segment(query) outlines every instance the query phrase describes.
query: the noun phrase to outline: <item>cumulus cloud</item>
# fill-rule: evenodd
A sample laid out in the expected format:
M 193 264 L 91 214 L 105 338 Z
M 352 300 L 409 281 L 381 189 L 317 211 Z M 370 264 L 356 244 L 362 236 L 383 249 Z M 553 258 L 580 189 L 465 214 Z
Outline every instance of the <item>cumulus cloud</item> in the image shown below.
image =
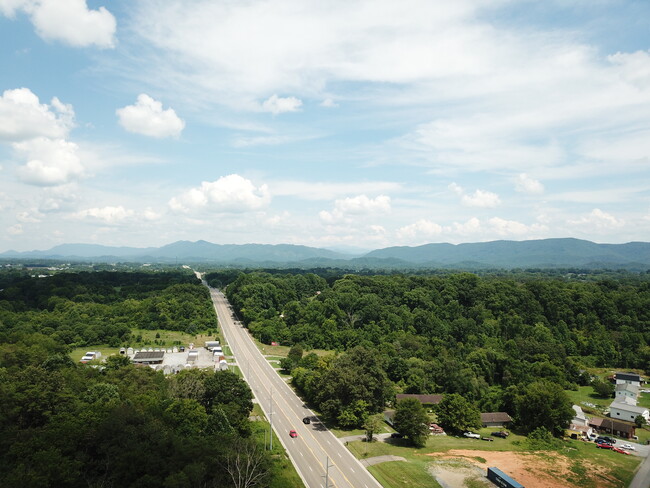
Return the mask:
M 23 11 L 28 15 L 39 36 L 46 40 L 60 41 L 66 44 L 76 47 L 84 47 L 93 45 L 102 48 L 112 48 L 115 44 L 116 19 L 103 5 L 96 10 L 89 9 L 85 0 L 0 0 L 0 12 L 13 19 L 17 11 Z
M 517 192 L 525 193 L 530 194 L 542 194 L 544 191 L 544 187 L 542 183 L 530 177 L 526 173 L 522 173 L 517 176 L 515 183 L 515 187 Z
M 365 195 L 358 195 L 358 196 L 341 199 L 335 201 L 333 212 L 322 211 L 318 214 L 322 220 L 327 223 L 332 223 L 340 221 L 349 220 L 351 216 L 365 215 L 390 212 L 391 206 L 390 197 L 384 195 L 380 195 L 375 198 L 370 198 Z
M 38 138 L 12 144 L 15 150 L 27 163 L 16 170 L 19 178 L 26 183 L 42 186 L 50 186 L 64 184 L 83 175 L 84 169 L 78 154 L 78 146 L 74 143 L 59 139 L 51 139 L 40 137 Z
M 622 227 L 625 223 L 623 219 L 618 219 L 612 215 L 597 208 L 595 208 L 588 214 L 577 219 L 573 219 L 568 221 L 570 224 L 593 229 L 604 230 Z
M 257 187 L 249 180 L 237 174 L 230 175 L 221 177 L 217 180 L 212 182 L 202 182 L 200 186 L 189 190 L 169 201 L 169 205 L 172 210 L 184 212 L 203 210 L 230 213 L 238 213 L 258 210 L 267 206 L 270 202 L 271 197 L 266 184 Z
M 401 239 L 405 240 L 428 239 L 436 237 L 442 234 L 443 230 L 442 226 L 436 223 L 426 219 L 421 219 L 414 223 L 400 228 L 397 232 L 397 236 Z
M 127 131 L 157 138 L 174 137 L 178 137 L 181 133 L 185 126 L 185 122 L 177 116 L 176 112 L 171 107 L 163 111 L 162 103 L 145 94 L 140 94 L 137 98 L 136 103 L 116 110 L 120 125 Z
M 27 88 L 5 90 L 0 98 L 0 141 L 11 142 L 17 142 L 37 137 L 60 138 L 65 138 L 74 124 L 74 111 L 71 105 L 62 104 L 56 97 L 52 99 L 50 106 L 40 103 L 39 98 Z
M 332 108 L 340 106 L 331 98 L 325 98 L 320 104 L 320 106 L 328 108 Z
M 302 101 L 295 97 L 290 97 L 282 98 L 274 94 L 262 103 L 262 111 L 273 113 L 275 115 L 282 113 L 299 111 L 302 106 Z
M 121 206 L 114 206 L 96 207 L 82 210 L 74 214 L 74 218 L 92 220 L 109 225 L 115 225 L 123 222 L 131 218 L 135 215 L 135 212 L 120 205 Z
M 18 235 L 23 234 L 23 226 L 20 224 L 15 224 L 15 225 L 8 227 L 7 230 L 8 234 L 13 235 Z
M 491 231 L 495 233 L 499 236 L 525 236 L 530 237 L 531 233 L 541 232 L 547 230 L 546 226 L 538 224 L 534 224 L 530 226 L 517 221 L 503 219 L 498 217 L 495 217 L 488 220 L 488 222 Z
M 461 197 L 461 202 L 464 206 L 473 207 L 492 208 L 498 206 L 501 202 L 499 196 L 494 193 L 478 189 L 472 194 L 467 194 L 464 189 L 454 182 L 447 186 L 454 193 Z

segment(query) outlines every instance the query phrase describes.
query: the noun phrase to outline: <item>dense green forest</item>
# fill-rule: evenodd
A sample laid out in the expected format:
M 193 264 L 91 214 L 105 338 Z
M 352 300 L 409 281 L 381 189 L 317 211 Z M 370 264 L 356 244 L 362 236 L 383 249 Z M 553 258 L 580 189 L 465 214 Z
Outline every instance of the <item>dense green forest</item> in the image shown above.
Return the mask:
M 187 370 L 169 378 L 147 367 L 135 367 L 126 356 L 109 356 L 103 366 L 97 368 L 74 363 L 68 353 L 74 345 L 128 344 L 132 328 L 183 330 L 189 332 L 216 327 L 216 319 L 206 287 L 190 272 L 63 272 L 39 279 L 14 271 L 0 274 L 0 486 L 59 487 L 90 486 L 189 488 L 194 487 L 277 486 L 278 473 L 286 461 L 282 452 L 265 452 L 254 424 L 248 419 L 253 407 L 252 394 L 247 384 L 231 371 Z M 241 484 L 245 476 L 251 484 Z
M 625 279 L 571 280 L 530 275 L 484 276 L 462 273 L 433 276 L 373 276 L 345 275 L 334 281 L 312 274 L 244 273 L 234 274 L 208 275 L 210 279 L 228 282 L 226 295 L 249 330 L 262 341 L 340 351 L 338 356 L 319 358 L 309 354 L 290 365 L 296 386 L 322 411 L 344 425 L 360 425 L 368 414 L 381 409 L 394 392 L 419 393 L 458 393 L 484 411 L 507 411 L 522 421 L 530 416 L 526 407 L 540 390 L 547 392 L 547 405 L 554 405 L 552 396 L 590 381 L 582 369 L 591 366 L 650 369 L 650 282 L 647 275 L 629 276 Z M 571 418 L 563 399 L 559 408 Z M 548 430 L 559 431 L 552 424 Z
M 215 326 L 216 319 L 207 290 L 191 272 L 120 272 L 100 271 L 101 272 L 59 273 L 43 278 L 34 278 L 22 273 L 0 273 L 0 343 L 13 342 L 11 337 L 22 334 L 39 333 L 50 337 L 56 342 L 74 346 L 105 344 L 112 346 L 129 345 L 132 329 L 166 329 L 193 333 Z

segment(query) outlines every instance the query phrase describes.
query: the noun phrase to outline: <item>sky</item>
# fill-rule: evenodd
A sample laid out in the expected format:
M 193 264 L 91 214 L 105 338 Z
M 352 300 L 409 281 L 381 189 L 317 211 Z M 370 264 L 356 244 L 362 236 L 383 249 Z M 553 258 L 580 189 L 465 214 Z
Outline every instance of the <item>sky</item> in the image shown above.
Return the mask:
M 389 246 L 573 237 L 607 244 L 650 240 L 650 2 L 629 0 L 328 0 L 0 0 L 0 251 L 46 249 L 62 243 L 93 243 L 115 246 L 160 246 L 180 240 L 202 240 L 222 244 L 295 244 L 338 249 L 375 249 Z

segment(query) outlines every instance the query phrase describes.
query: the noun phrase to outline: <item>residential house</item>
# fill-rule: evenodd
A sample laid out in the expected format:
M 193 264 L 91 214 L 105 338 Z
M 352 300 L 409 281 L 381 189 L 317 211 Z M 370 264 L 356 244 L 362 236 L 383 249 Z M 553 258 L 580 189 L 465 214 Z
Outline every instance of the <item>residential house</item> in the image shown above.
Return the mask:
M 420 401 L 423 405 L 436 405 L 440 403 L 443 397 L 443 394 L 396 394 L 396 403 L 403 399 L 410 398 L 415 398 Z
M 650 410 L 646 407 L 641 407 L 636 405 L 636 401 L 629 398 L 626 398 L 620 402 L 616 400 L 610 404 L 610 411 L 609 416 L 614 419 L 618 419 L 627 421 L 634 422 L 637 416 L 641 416 L 645 418 L 646 422 L 650 422 Z
M 641 378 L 639 374 L 629 372 L 625 373 L 621 372 L 617 372 L 615 375 L 615 380 L 617 385 L 620 384 L 630 384 L 639 387 L 641 386 Z
M 503 427 L 512 422 L 512 418 L 505 412 L 491 412 L 487 413 L 481 413 L 481 420 L 483 427 Z
M 619 437 L 630 439 L 635 437 L 636 432 L 635 431 L 636 427 L 634 423 L 620 421 L 611 419 L 594 417 L 589 420 L 589 426 L 595 428 L 599 433 L 603 433 L 615 435 Z
M 587 438 L 593 433 L 593 427 L 586 425 L 582 425 L 570 424 L 566 432 L 567 437 L 574 439 L 578 439 Z
M 635 405 L 638 399 L 639 391 L 639 387 L 628 383 L 622 383 L 616 385 L 615 390 L 615 401 L 623 401 L 627 398 L 633 399 L 635 401 Z
M 583 411 L 581 407 L 577 405 L 573 405 L 572 407 L 575 412 L 574 418 L 572 419 L 571 424 L 574 425 L 583 426 L 587 426 L 588 424 L 588 420 Z

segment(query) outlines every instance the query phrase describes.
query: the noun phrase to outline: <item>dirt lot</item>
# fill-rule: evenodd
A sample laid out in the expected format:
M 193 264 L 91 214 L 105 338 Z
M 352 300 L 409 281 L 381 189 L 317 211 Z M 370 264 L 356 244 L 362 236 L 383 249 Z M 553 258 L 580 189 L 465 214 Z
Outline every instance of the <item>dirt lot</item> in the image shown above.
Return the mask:
M 461 450 L 451 450 L 444 453 L 432 453 L 427 455 L 446 460 L 458 459 L 480 468 L 484 476 L 488 467 L 497 467 L 527 488 L 566 488 L 573 485 L 565 480 L 571 478 L 576 478 L 576 474 L 570 471 L 570 461 L 565 457 L 552 453 L 537 454 L 514 452 L 504 452 Z M 477 476 L 470 470 L 461 470 L 441 464 L 432 467 L 432 473 L 449 488 L 463 487 L 465 478 L 473 478 Z M 589 476 L 594 487 L 603 487 L 612 486 L 611 482 L 601 472 L 596 476 Z

